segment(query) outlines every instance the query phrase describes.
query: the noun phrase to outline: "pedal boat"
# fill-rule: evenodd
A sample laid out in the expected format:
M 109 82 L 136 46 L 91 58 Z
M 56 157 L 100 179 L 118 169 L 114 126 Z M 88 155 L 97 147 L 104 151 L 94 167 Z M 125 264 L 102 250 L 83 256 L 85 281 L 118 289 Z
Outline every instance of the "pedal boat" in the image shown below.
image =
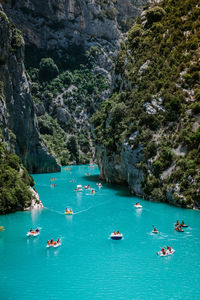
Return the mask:
M 71 210 L 72 211 L 69 210 L 67 211 L 65 211 L 65 215 L 73 215 L 73 211 Z
M 39 235 L 40 234 L 39 230 L 38 232 L 34 231 L 30 231 L 25 235 L 30 236 L 31 236 L 35 237 Z
M 121 240 L 123 236 L 124 235 L 120 233 L 118 234 L 111 233 L 110 238 L 114 240 Z
M 164 254 L 163 255 L 162 251 L 157 252 L 157 256 L 158 255 L 162 257 L 164 257 L 168 256 L 173 255 L 173 253 L 176 251 L 173 249 L 170 250 L 172 251 L 166 250 L 166 253 Z
M 142 205 L 138 204 L 135 204 L 134 207 L 137 208 L 142 208 Z
M 61 246 L 61 242 L 57 243 L 58 242 L 55 242 L 51 244 L 47 244 L 46 247 L 48 248 L 52 248 L 50 247 L 56 248 L 60 246 Z

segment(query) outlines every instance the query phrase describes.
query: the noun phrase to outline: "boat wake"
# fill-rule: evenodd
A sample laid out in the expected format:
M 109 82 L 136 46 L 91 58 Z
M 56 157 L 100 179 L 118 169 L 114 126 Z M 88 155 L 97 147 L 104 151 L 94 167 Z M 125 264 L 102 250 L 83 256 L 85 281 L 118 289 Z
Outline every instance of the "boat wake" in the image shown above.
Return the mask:
M 72 214 L 75 215 L 82 213 L 91 209 L 93 207 L 90 207 L 88 208 L 74 213 Z
M 108 201 L 101 203 L 97 205 L 92 206 L 88 208 L 75 213 L 74 214 L 74 215 L 79 214 L 81 213 L 89 210 L 103 205 L 110 203 L 112 201 Z
M 74 212 L 73 215 L 75 215 L 80 214 L 89 210 L 97 207 L 102 206 L 111 202 L 113 201 L 106 201 L 102 203 L 100 203 L 98 204 L 90 207 L 86 209 L 84 209 L 80 211 Z M 56 213 L 60 215 L 66 215 L 64 214 L 66 213 L 62 212 L 46 207 L 43 208 L 46 209 L 50 211 L 51 212 Z
M 65 215 L 65 213 L 63 212 L 57 211 L 53 209 L 46 207 L 44 208 L 54 213 L 60 214 L 61 215 Z

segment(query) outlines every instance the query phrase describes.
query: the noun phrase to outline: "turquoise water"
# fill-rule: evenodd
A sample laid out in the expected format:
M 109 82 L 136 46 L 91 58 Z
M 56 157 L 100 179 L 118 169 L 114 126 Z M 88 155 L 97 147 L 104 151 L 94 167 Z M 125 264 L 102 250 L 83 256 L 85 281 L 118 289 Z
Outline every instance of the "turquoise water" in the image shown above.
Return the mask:
M 39 211 L 25 212 L 20 212 L 0 217 L 0 225 L 4 226 L 6 230 L 0 233 L 0 300 L 12 299 L 16 300 L 35 299 L 70 299 L 74 300 L 97 299 L 111 300 L 120 299 L 200 299 L 200 291 L 199 287 L 200 279 L 200 212 L 182 209 L 163 204 L 140 200 L 143 206 L 142 210 L 136 210 L 132 205 L 140 199 L 132 197 L 126 189 L 103 183 L 103 187 L 99 189 L 96 185 L 98 181 L 98 169 L 85 166 L 75 166 L 70 170 L 62 169 L 62 173 L 34 175 L 37 189 L 45 208 Z M 168 244 L 177 250 L 173 256 L 159 257 L 155 253 Z M 175 233 L 173 224 L 177 219 L 185 221 L 190 227 L 183 233 Z M 93 196 L 89 191 L 77 192 L 73 191 L 77 184 L 89 184 L 98 191 Z M 62 247 L 46 249 L 46 241 L 51 238 L 56 239 L 61 237 Z M 41 227 L 41 232 L 39 236 L 34 238 L 26 238 L 26 232 L 32 227 Z M 123 233 L 125 239 L 118 241 L 109 240 L 109 235 L 114 230 L 118 230 Z M 72 207 L 74 216 L 64 216 L 65 207 Z M 157 236 L 151 233 L 152 225 L 156 225 L 160 232 Z M 54 189 L 50 185 L 51 177 L 56 177 Z M 85 176 L 88 171 L 91 176 Z M 73 178 L 77 182 L 70 182 Z

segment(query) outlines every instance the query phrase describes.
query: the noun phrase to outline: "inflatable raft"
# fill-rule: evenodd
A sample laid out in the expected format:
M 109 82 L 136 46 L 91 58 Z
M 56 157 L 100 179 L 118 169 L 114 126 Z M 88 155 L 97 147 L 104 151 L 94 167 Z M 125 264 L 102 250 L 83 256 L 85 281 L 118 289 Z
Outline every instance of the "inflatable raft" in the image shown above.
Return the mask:
M 165 255 L 164 253 L 163 255 L 162 251 L 157 252 L 157 256 L 158 255 L 162 257 L 164 257 L 172 255 L 175 251 L 174 249 L 171 249 L 171 251 L 167 250 L 166 251 Z

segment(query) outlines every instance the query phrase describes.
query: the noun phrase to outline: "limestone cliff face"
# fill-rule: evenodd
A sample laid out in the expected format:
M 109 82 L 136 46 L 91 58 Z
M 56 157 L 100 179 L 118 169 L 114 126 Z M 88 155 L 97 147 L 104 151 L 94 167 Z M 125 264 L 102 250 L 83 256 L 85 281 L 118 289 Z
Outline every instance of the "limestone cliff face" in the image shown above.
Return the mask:
M 200 14 L 199 1 L 185 2 L 179 0 L 175 2 L 156 1 L 149 1 L 141 15 L 129 31 L 126 40 L 117 56 L 113 84 L 114 93 L 110 97 L 91 118 L 96 146 L 98 163 L 102 177 L 109 182 L 128 184 L 133 193 L 153 201 L 167 202 L 179 206 L 196 209 L 200 207 L 200 175 L 200 74 L 199 69 L 200 65 L 199 24 L 194 23 L 194 19 L 199 20 Z M 177 39 L 178 33 L 182 36 Z
M 147 0 L 44 0 L 34 1 L 36 0 L 1 0 L 6 13 L 22 32 L 25 40 L 26 48 L 26 57 L 27 67 L 39 68 L 39 60 L 43 57 L 58 57 L 56 62 L 60 71 L 70 69 L 70 60 L 78 61 L 77 57 L 80 53 L 84 53 L 85 60 L 81 64 L 88 65 L 96 79 L 100 74 L 105 77 L 106 88 L 102 91 L 98 92 L 98 98 L 92 91 L 88 97 L 84 96 L 78 97 L 80 101 L 80 106 L 77 102 L 77 93 L 73 86 L 74 84 L 68 87 L 64 86 L 57 94 L 52 96 L 51 101 L 44 94 L 40 84 L 40 90 L 36 95 L 32 89 L 33 96 L 41 101 L 36 103 L 39 126 L 41 123 L 39 117 L 43 118 L 46 112 L 52 119 L 57 119 L 59 126 L 69 134 L 72 132 L 80 136 L 79 128 L 85 132 L 84 126 L 89 129 L 88 121 L 92 113 L 98 109 L 99 103 L 107 99 L 112 87 L 112 73 L 114 65 L 114 60 L 120 47 L 120 43 L 124 34 L 130 27 L 135 18 L 140 14 L 141 8 Z M 35 63 L 31 64 L 32 53 L 34 53 Z M 60 64 L 62 57 L 68 57 L 67 62 L 65 60 Z M 70 106 L 73 101 L 75 108 L 71 109 Z M 70 126 L 71 119 L 73 122 L 73 131 Z M 70 51 L 70 49 L 76 49 L 76 53 Z M 83 78 L 82 87 L 86 85 Z M 78 62 L 75 68 L 79 68 Z M 31 76 L 34 86 L 34 78 Z M 39 81 L 36 79 L 38 86 Z
M 127 183 L 133 193 L 139 196 L 145 196 L 142 187 L 142 183 L 144 179 L 144 175 L 141 169 L 138 168 L 137 165 L 141 160 L 143 158 L 142 147 L 138 147 L 136 150 L 132 150 L 128 143 L 124 143 L 121 150 L 120 154 L 112 153 L 112 155 L 108 154 L 106 150 L 99 147 L 96 148 L 96 155 L 97 161 L 100 171 L 101 177 L 108 182 L 126 185 Z
M 40 140 L 34 108 L 34 104 L 33 104 L 23 62 L 24 41 L 20 32 L 8 19 L 0 5 L 0 38 L 1 42 L 0 47 L 0 126 L 2 129 L 5 140 L 9 145 L 11 149 L 15 151 L 21 158 L 28 171 L 33 173 L 40 172 L 48 172 L 59 171 L 60 168 L 55 159 L 47 153 L 46 149 Z
M 2 0 L 3 5 L 7 13 L 22 31 L 27 44 L 33 44 L 38 48 L 53 49 L 57 50 L 61 49 L 65 49 L 72 43 L 78 44 L 83 43 L 87 47 L 94 44 L 99 43 L 104 46 L 110 47 L 108 51 L 114 51 L 119 43 L 121 31 L 128 29 L 130 18 L 134 18 L 140 13 L 140 7 L 147 1 L 143 0 L 138 1 L 124 0 L 109 0 L 105 1 L 101 0 L 42 0 L 38 1 L 30 0 L 29 1 L 23 0 L 14 1 L 8 0 Z

